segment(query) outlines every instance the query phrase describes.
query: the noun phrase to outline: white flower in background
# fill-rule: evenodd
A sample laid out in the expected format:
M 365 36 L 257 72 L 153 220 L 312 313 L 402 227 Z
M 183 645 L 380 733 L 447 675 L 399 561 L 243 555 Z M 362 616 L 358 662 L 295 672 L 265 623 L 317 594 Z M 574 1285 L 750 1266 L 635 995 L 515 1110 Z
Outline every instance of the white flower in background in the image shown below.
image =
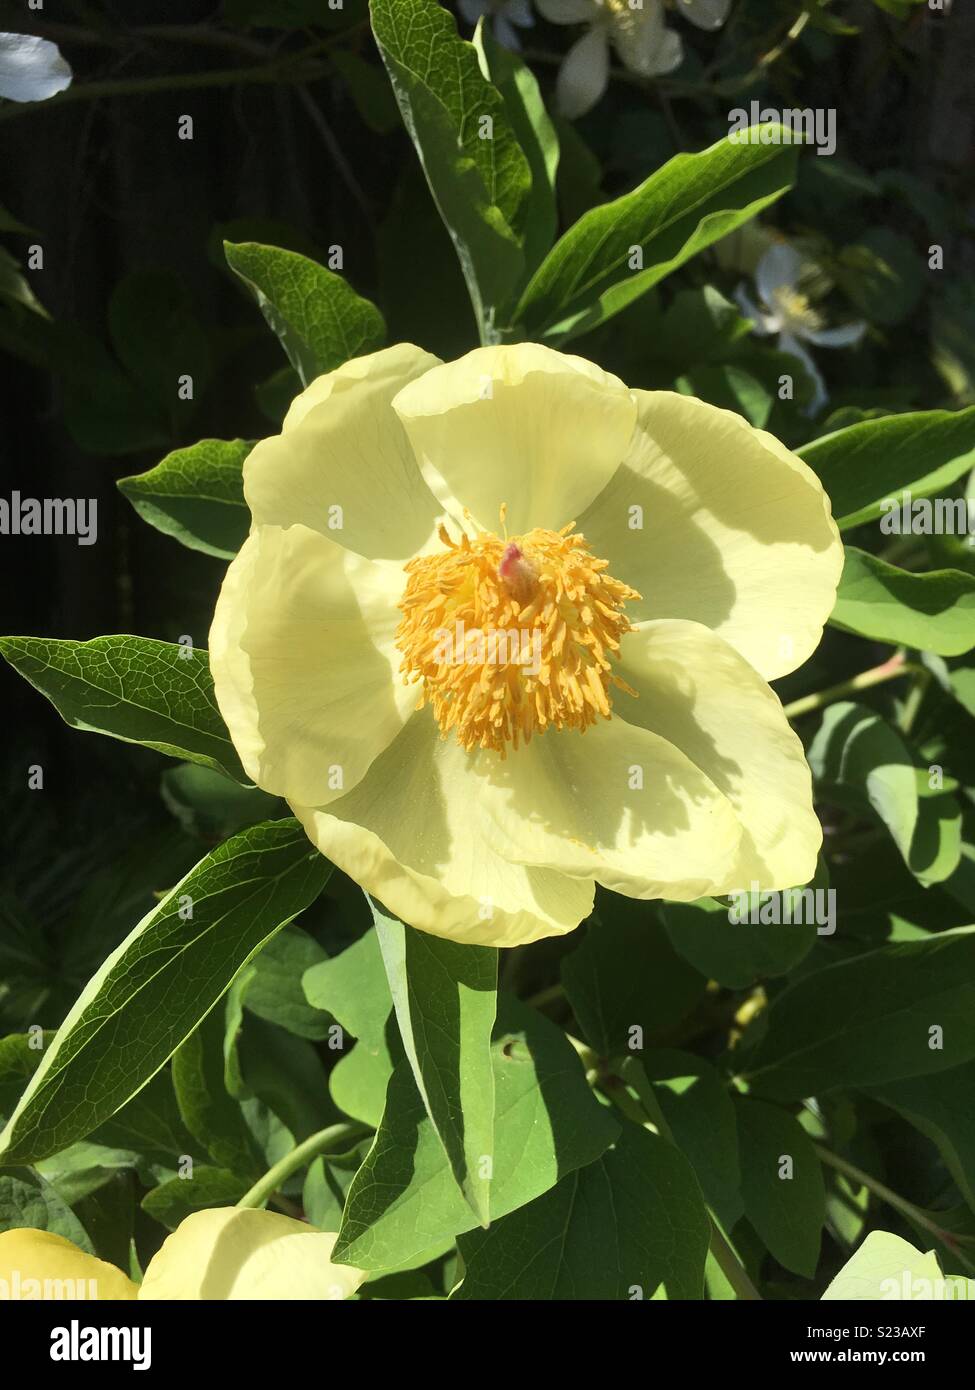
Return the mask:
M 0 97 L 17 102 L 43 101 L 66 89 L 72 82 L 72 70 L 55 44 L 39 37 L 24 34 L 0 33 Z
M 535 22 L 529 0 L 458 0 L 458 8 L 464 20 L 473 27 L 482 16 L 489 18 L 494 37 L 503 46 L 513 51 L 519 51 L 521 43 L 515 28 L 532 28 Z
M 756 305 L 742 285 L 734 295 L 742 311 L 755 322 L 754 331 L 761 335 L 778 335 L 778 348 L 799 358 L 814 382 L 816 395 L 805 412 L 814 415 L 828 399 L 824 381 L 813 359 L 802 343 L 808 343 L 818 347 L 835 348 L 856 345 L 867 327 L 863 321 L 855 321 L 833 329 L 824 328 L 824 315 L 811 304 L 809 295 L 800 288 L 814 278 L 821 278 L 821 273 L 815 263 L 803 258 L 793 246 L 781 241 L 770 247 L 759 260 L 754 277 L 760 305 Z
M 611 42 L 625 67 L 639 76 L 654 77 L 673 72 L 683 61 L 683 47 L 680 35 L 666 26 L 664 0 L 536 0 L 539 11 L 548 21 L 558 24 L 589 24 L 588 32 L 575 42 L 560 67 L 557 83 L 557 99 L 560 112 L 571 120 L 584 114 L 598 102 L 606 90 L 609 77 L 609 52 Z M 723 25 L 732 0 L 677 0 L 677 11 L 700 28 L 712 30 Z

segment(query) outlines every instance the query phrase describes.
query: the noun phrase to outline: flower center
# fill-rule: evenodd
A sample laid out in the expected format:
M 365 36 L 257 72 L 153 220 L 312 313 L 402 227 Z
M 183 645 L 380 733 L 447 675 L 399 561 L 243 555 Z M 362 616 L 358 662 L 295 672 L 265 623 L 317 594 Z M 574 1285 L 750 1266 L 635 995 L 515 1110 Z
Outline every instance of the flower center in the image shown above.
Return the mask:
M 611 711 L 611 685 L 635 694 L 611 669 L 610 657 L 618 656 L 621 636 L 633 628 L 622 608 L 639 593 L 607 573 L 608 562 L 592 555 L 571 523 L 558 532 L 537 528 L 509 541 L 489 532 L 454 543 L 442 525 L 439 532 L 445 551 L 409 560 L 405 568 L 409 579 L 399 606 L 404 614 L 396 633 L 405 683 L 422 683 L 418 709 L 430 703 L 444 738 L 453 730 L 464 749 L 493 749 L 505 757 L 509 742 L 515 748 L 551 727 L 584 730 Z
M 788 324 L 797 326 L 808 331 L 815 331 L 821 328 L 824 322 L 823 315 L 813 308 L 807 295 L 786 286 L 778 286 L 773 293 L 775 307 L 784 321 Z

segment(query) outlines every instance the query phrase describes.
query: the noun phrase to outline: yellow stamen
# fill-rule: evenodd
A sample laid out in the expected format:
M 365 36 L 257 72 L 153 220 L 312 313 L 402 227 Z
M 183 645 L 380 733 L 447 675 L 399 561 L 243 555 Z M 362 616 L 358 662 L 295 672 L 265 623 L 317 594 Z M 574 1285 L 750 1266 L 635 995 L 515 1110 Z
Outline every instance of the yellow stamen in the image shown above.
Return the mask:
M 438 532 L 445 550 L 409 561 L 396 642 L 401 654 L 404 683 L 421 683 L 419 709 L 429 702 L 445 739 L 452 730 L 464 749 L 492 749 L 502 754 L 550 728 L 587 730 L 599 718 L 611 718 L 611 685 L 635 693 L 612 671 L 610 657 L 618 657 L 621 637 L 633 627 L 623 611 L 625 604 L 641 595 L 607 573 L 609 563 L 592 555 L 572 522 L 557 532 L 538 528 L 509 540 L 483 531 L 473 539 L 464 533 L 456 543 L 442 525 Z

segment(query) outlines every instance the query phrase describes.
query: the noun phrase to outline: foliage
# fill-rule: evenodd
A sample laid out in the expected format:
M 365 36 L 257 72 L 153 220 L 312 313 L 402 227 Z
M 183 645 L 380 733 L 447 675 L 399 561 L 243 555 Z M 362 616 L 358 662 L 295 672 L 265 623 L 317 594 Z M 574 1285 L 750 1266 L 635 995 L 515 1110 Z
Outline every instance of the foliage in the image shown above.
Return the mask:
M 576 125 L 557 114 L 552 77 L 568 36 L 545 24 L 526 59 L 501 46 L 482 22 L 471 44 L 437 0 L 372 0 L 372 7 L 226 0 L 209 36 L 245 73 L 213 85 L 271 86 L 311 116 L 342 190 L 335 229 L 268 221 L 260 203 L 199 230 L 193 289 L 176 265 L 129 270 L 81 317 L 29 265 L 45 234 L 0 210 L 0 347 L 16 380 L 55 383 L 57 438 L 79 473 L 113 459 L 127 552 L 147 546 L 147 635 L 9 636 L 1 653 L 72 728 L 110 736 L 75 755 L 32 693 L 4 795 L 0 912 L 0 1231 L 36 1225 L 120 1265 L 142 1267 L 190 1211 L 233 1205 L 297 1146 L 320 1135 L 264 1201 L 338 1235 L 334 1258 L 368 1272 L 358 1296 L 432 1299 L 873 1298 L 885 1279 L 975 1277 L 975 758 L 975 557 L 969 536 L 923 523 L 975 498 L 975 309 L 964 281 L 974 253 L 950 159 L 936 174 L 900 162 L 897 132 L 875 146 L 843 131 L 844 104 L 829 73 L 879 72 L 877 127 L 918 43 L 942 44 L 937 18 L 898 0 L 867 7 L 743 0 L 721 33 L 685 32 L 682 65 L 652 80 L 615 65 L 608 96 Z M 820 651 L 776 688 L 805 745 L 826 837 L 818 873 L 803 895 L 753 894 L 743 922 L 728 901 L 636 902 L 603 891 L 579 933 L 508 952 L 443 942 L 391 918 L 315 852 L 284 805 L 250 784 L 216 706 L 201 633 L 224 567 L 248 534 L 242 470 L 253 441 L 277 427 L 298 388 L 356 356 L 403 338 L 444 354 L 495 341 L 564 343 L 639 387 L 691 393 L 773 432 L 812 467 L 829 493 L 847 553 L 837 604 Z M 754 332 L 734 297 L 776 240 L 802 249 L 816 322 L 863 321 L 862 341 L 808 360 Z M 840 151 L 830 159 L 763 116 L 747 143 L 728 143 L 728 111 L 759 106 L 840 108 Z M 20 135 L 86 98 L 129 99 L 66 44 L 76 80 L 41 108 L 0 106 Z M 315 102 L 337 90 L 358 158 L 348 159 Z M 42 450 L 15 440 L 34 471 L 20 489 L 51 492 Z M 84 774 L 35 791 L 29 777 L 62 758 Z M 819 373 L 830 401 L 814 409 Z

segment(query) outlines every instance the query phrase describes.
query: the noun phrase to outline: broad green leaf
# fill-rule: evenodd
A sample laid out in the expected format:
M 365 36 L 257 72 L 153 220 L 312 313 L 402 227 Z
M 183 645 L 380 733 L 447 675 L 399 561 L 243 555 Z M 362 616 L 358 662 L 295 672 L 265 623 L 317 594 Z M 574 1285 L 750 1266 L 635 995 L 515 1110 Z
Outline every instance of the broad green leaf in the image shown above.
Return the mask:
M 168 1179 L 149 1191 L 141 1201 L 142 1210 L 172 1232 L 193 1211 L 215 1207 L 235 1205 L 248 1189 L 248 1184 L 233 1173 L 226 1170 L 200 1164 L 194 1166 L 191 1175 Z
M 975 407 L 955 412 L 939 410 L 907 413 L 864 421 L 822 436 L 797 451 L 819 477 L 831 499 L 833 513 L 843 531 L 887 515 L 893 500 L 900 506 L 906 494 L 923 499 L 949 486 L 975 465 Z
M 270 940 L 254 959 L 254 973 L 244 999 L 246 1009 L 268 1022 L 274 1024 L 299 1037 L 320 1042 L 327 1037 L 332 1020 L 327 1014 L 309 1004 L 302 987 L 302 974 L 327 959 L 324 951 L 306 931 L 296 926 L 286 928 Z
M 251 290 L 268 324 L 277 335 L 291 363 L 305 387 L 318 375 L 331 371 L 349 359 L 378 349 L 385 339 L 385 325 L 379 310 L 369 301 L 359 296 L 340 275 L 295 252 L 251 242 L 234 244 L 226 242 L 224 251 L 229 265 Z
M 843 701 L 828 707 L 806 755 L 820 793 L 852 810 L 873 810 L 886 826 L 906 862 L 910 860 L 910 851 L 918 820 L 917 778 L 911 755 L 898 734 L 874 711 L 863 705 Z
M 959 867 L 962 851 L 962 811 L 958 800 L 946 790 L 931 790 L 928 771 L 918 767 L 915 771 L 919 795 L 919 815 L 910 850 L 909 867 L 924 886 L 943 882 L 952 876 Z
M 373 1042 L 382 1038 L 392 1005 L 378 933 L 372 929 L 338 955 L 306 967 L 301 980 L 303 992 L 310 1006 L 333 1015 L 352 1036 L 362 1041 Z
M 262 1170 L 262 1156 L 237 1099 L 229 1093 L 226 1085 L 224 1046 L 226 1027 L 225 1008 L 219 1007 L 211 1010 L 174 1053 L 172 1064 L 173 1086 L 182 1120 L 192 1135 L 219 1168 L 229 1170 L 247 1184 L 256 1181 Z
M 493 1177 L 490 1198 L 492 1222 L 543 1194 L 567 1174 L 599 1157 L 620 1133 L 610 1112 L 593 1097 L 578 1057 L 560 1030 L 538 1013 L 508 997 L 501 996 L 492 1049 L 496 1094 Z M 385 1112 L 371 1151 L 352 1183 L 335 1257 L 364 1269 L 392 1269 L 439 1242 L 474 1228 L 478 1222 L 454 1181 L 442 1146 L 425 1109 L 406 1059 L 398 1062 L 389 1084 Z
M 530 276 L 552 246 L 557 227 L 557 211 L 555 189 L 559 158 L 559 144 L 557 132 L 543 102 L 536 79 L 530 68 L 514 52 L 498 43 L 482 16 L 473 40 L 483 76 L 495 86 L 502 96 L 511 126 L 528 162 L 531 175 L 531 189 L 525 200 L 523 217 L 525 269 Z
M 28 637 L 0 638 L 0 652 L 19 673 L 52 702 L 64 720 L 75 729 L 97 732 L 212 768 L 245 785 L 249 784 L 215 701 L 206 651 L 131 635 L 112 635 L 81 641 Z
M 822 1228 L 825 1218 L 825 1192 L 821 1165 L 812 1142 L 793 1115 L 777 1107 L 749 1098 L 735 1097 L 735 1104 L 740 1150 L 742 1197 L 746 1216 L 774 1258 L 787 1269 L 809 1278 L 814 1277 L 818 1263 Z
M 255 1016 L 246 1015 L 238 1044 L 246 1108 L 246 1097 L 253 1096 L 285 1126 L 292 1137 L 288 1147 L 317 1131 L 342 1119 L 329 1095 L 326 1072 L 321 1056 L 313 1044 Z
M 652 1086 L 658 1104 L 675 1143 L 693 1167 L 706 1199 L 724 1225 L 730 1229 L 742 1214 L 741 1179 L 735 1111 L 727 1087 L 709 1062 L 687 1053 L 665 1049 L 654 1049 L 642 1061 L 646 1082 Z
M 926 886 L 946 880 L 958 869 L 961 853 L 961 811 L 957 800 L 946 790 L 930 788 L 927 770 L 913 766 L 912 754 L 895 730 L 870 708 L 847 701 L 828 707 L 807 754 L 820 794 L 855 812 L 877 815 L 888 829 L 908 868 Z
M 576 949 L 562 960 L 562 983 L 585 1038 L 599 1054 L 606 1057 L 637 1054 L 680 1022 L 703 997 L 707 980 L 677 955 L 656 913 L 650 904 L 606 893 L 598 897 L 595 922 L 589 926 Z
M 723 138 L 699 154 L 678 154 L 627 195 L 588 211 L 560 239 L 530 281 L 512 318 L 527 337 L 563 342 L 607 320 L 693 256 L 762 211 L 786 192 L 795 178 L 796 150 L 790 146 L 791 132 L 776 126 L 781 144 L 761 144 L 766 127 L 754 127 L 750 133 L 753 142 L 735 144 Z
M 250 828 L 207 855 L 133 930 L 89 982 L 61 1026 L 0 1137 L 0 1156 L 6 1164 L 31 1161 L 48 1155 L 85 1136 L 135 1095 L 157 1072 L 225 992 L 234 977 L 263 944 L 318 896 L 332 868 L 311 846 L 298 823 L 291 819 Z
M 845 563 L 830 624 L 876 641 L 931 651 L 947 657 L 967 652 L 975 645 L 975 577 L 957 569 L 946 569 L 921 573 L 905 571 L 863 551 L 847 545 Z
M 971 1208 L 975 1212 L 975 1108 L 972 1103 L 975 1096 L 975 1062 L 968 1063 L 936 1074 L 883 1083 L 869 1088 L 870 1095 L 895 1110 L 937 1146 L 957 1185 Z
M 709 1233 L 707 1213 L 691 1168 L 676 1148 L 659 1136 L 627 1123 L 615 1144 L 598 1159 L 561 1180 L 553 1190 L 483 1231 L 459 1235 L 458 1244 L 467 1272 L 451 1300 L 649 1300 L 662 1283 L 669 1299 L 701 1299 Z
M 148 1161 L 173 1167 L 186 1156 L 206 1155 L 206 1147 L 198 1143 L 182 1119 L 170 1070 L 162 1069 L 120 1109 L 90 1134 L 89 1143 L 137 1152 Z
M 488 1225 L 494 1136 L 494 1077 L 490 1043 L 497 1012 L 498 950 L 464 945 L 420 932 L 387 915 L 370 899 L 400 1034 L 420 1094 L 447 1155 L 453 1175 L 480 1223 Z
M 29 1168 L 14 1167 L 0 1172 L 0 1232 L 24 1227 L 50 1231 L 71 1241 L 89 1254 L 94 1254 L 92 1242 L 78 1218 L 49 1182 Z
M 204 439 L 193 445 L 172 451 L 156 466 L 143 473 L 120 479 L 116 485 L 146 522 L 190 548 L 224 559 L 231 559 L 243 543 L 250 526 L 250 514 L 244 500 L 242 466 L 253 445 L 251 441 Z
M 0 1039 L 0 1120 L 12 1112 L 27 1083 L 42 1059 L 44 1049 L 54 1036 L 53 1032 L 43 1033 L 39 1030 L 34 1034 L 24 1033 L 12 1034 Z
M 732 921 L 732 908 L 707 897 L 694 903 L 666 903 L 663 908 L 663 919 L 671 942 L 677 952 L 705 977 L 733 989 L 747 988 L 759 980 L 784 975 L 808 954 L 815 942 L 817 933 L 804 907 L 801 920 L 763 924 L 761 917 L 763 901 L 779 907 L 779 916 L 784 918 L 786 894 L 748 895 L 749 910 L 742 921 Z M 793 890 L 789 896 L 792 903 L 805 892 L 803 903 L 810 903 L 814 914 L 825 900 L 816 898 L 816 880 L 805 890 Z M 756 920 L 751 920 L 753 902 Z
M 763 429 L 767 426 L 773 405 L 773 395 L 762 383 L 741 367 L 734 364 L 715 364 L 696 367 L 675 382 L 676 390 L 682 394 L 696 396 L 708 403 L 741 415 L 756 428 Z
M 522 246 L 532 193 L 532 172 L 509 119 L 503 95 L 482 76 L 475 47 L 459 38 L 454 17 L 433 0 L 373 0 L 370 8 L 374 35 L 391 81 L 403 120 L 415 146 L 434 199 L 455 246 L 483 338 L 492 336 L 501 309 L 519 289 L 525 264 Z
M 951 1296 L 952 1281 L 945 1279 L 934 1251 L 922 1253 L 899 1236 L 883 1231 L 872 1231 L 828 1286 L 822 1297 L 824 1301 L 924 1300 Z
M 165 805 L 187 836 L 213 844 L 248 826 L 286 813 L 286 806 L 282 799 L 265 792 L 256 786 L 242 786 L 207 767 L 191 763 L 181 763 L 163 770 L 160 781 L 160 795 Z
M 319 1229 L 334 1232 L 339 1229 L 348 1191 L 354 1176 L 364 1159 L 369 1145 L 363 1142 L 345 1155 L 329 1155 L 327 1163 L 320 1155 L 309 1166 L 303 1183 L 302 1206 L 305 1218 Z
M 86 1141 L 81 1141 L 34 1165 L 35 1171 L 52 1185 L 65 1202 L 74 1209 L 89 1196 L 112 1184 L 127 1171 L 139 1168 L 144 1161 L 136 1150 L 110 1148 Z
M 326 1011 L 339 1021 L 344 1033 L 359 1039 L 349 1052 L 347 1036 L 341 1037 L 343 1055 L 329 1073 L 329 1091 L 337 1106 L 348 1115 L 377 1128 L 382 1118 L 387 1085 L 394 1066 L 385 1037 L 393 1007 L 377 933 L 372 930 L 337 956 L 310 967 L 301 978 L 305 996 L 313 1007 Z
M 793 1100 L 847 1086 L 868 1087 L 949 1070 L 975 1058 L 975 927 L 966 927 L 940 933 L 923 940 L 897 942 L 826 967 L 797 981 L 775 997 L 761 1018 L 754 1045 L 735 1054 L 739 1069 L 754 1091 L 775 1099 Z

